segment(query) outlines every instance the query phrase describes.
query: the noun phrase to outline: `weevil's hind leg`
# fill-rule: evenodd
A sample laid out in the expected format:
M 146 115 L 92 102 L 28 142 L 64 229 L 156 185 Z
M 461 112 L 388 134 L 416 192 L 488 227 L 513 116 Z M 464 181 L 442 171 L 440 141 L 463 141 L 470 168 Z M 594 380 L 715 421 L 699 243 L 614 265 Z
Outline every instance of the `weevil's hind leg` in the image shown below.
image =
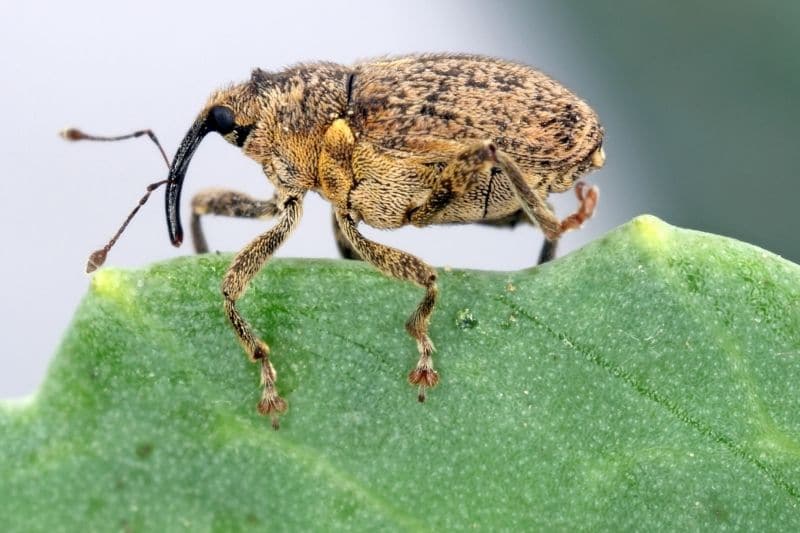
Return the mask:
M 496 149 L 491 145 L 497 163 L 509 178 L 515 191 L 521 202 L 523 208 L 526 212 L 540 227 L 543 231 L 547 240 L 555 241 L 565 232 L 577 228 L 592 215 L 598 196 L 597 188 L 593 187 L 584 195 L 582 183 L 576 186 L 576 193 L 581 203 L 579 210 L 560 222 L 547 202 L 544 194 L 538 190 L 530 187 L 520 169 L 513 159 L 503 152 Z
M 261 361 L 262 397 L 258 404 L 258 410 L 261 414 L 271 416 L 273 428 L 278 429 L 278 415 L 286 410 L 287 404 L 278 394 L 275 386 L 276 372 L 269 360 L 269 347 L 265 342 L 254 335 L 250 326 L 236 308 L 236 302 L 243 294 L 249 283 L 298 223 L 302 212 L 301 197 L 288 197 L 282 204 L 276 225 L 258 237 L 237 254 L 225 275 L 222 284 L 225 311 L 237 337 L 252 362 Z
M 336 216 L 336 210 L 332 209 L 332 222 L 335 240 L 337 247 L 342 258 L 352 260 L 361 260 L 361 257 L 344 234 L 340 226 Z
M 425 295 L 406 323 L 406 330 L 418 342 L 419 358 L 417 365 L 409 374 L 408 378 L 410 383 L 419 387 L 418 400 L 424 402 L 426 395 L 426 389 L 433 387 L 439 382 L 438 374 L 433 368 L 432 354 L 434 347 L 428 335 L 429 320 L 434 308 L 438 292 L 436 282 L 437 276 L 434 269 L 419 259 L 405 252 L 368 240 L 358 231 L 356 223 L 348 213 L 337 211 L 337 220 L 344 235 L 364 260 L 370 263 L 386 274 L 390 276 L 415 283 L 426 290 Z
M 192 212 L 191 221 L 191 231 L 193 244 L 197 254 L 207 253 L 209 249 L 201 224 L 201 217 L 207 215 L 213 215 L 243 218 L 272 218 L 279 212 L 275 197 L 269 200 L 257 199 L 243 193 L 229 190 L 215 189 L 205 189 L 194 196 L 191 203 Z
M 468 146 L 454 157 L 442 171 L 425 203 L 411 212 L 409 218 L 411 223 L 418 226 L 424 226 L 430 224 L 438 212 L 462 195 L 478 182 L 485 173 L 497 162 L 495 145 L 488 141 L 483 141 Z M 535 224 L 535 219 L 527 215 L 525 210 L 520 210 L 502 219 L 480 222 L 488 225 L 512 227 L 522 220 Z M 555 256 L 559 236 L 552 235 L 546 238 L 539 255 L 538 264 L 552 260 Z M 547 209 L 552 213 L 552 207 L 545 199 L 544 203 Z
M 486 220 L 478 222 L 479 224 L 497 227 L 501 227 L 514 228 L 518 223 L 522 222 L 535 225 L 535 221 L 528 216 L 523 209 L 521 209 L 501 219 L 491 220 Z M 551 240 L 545 238 L 539 253 L 537 264 L 542 264 L 553 260 L 556 256 L 559 238 Z M 547 201 L 548 207 L 553 210 L 552 205 Z

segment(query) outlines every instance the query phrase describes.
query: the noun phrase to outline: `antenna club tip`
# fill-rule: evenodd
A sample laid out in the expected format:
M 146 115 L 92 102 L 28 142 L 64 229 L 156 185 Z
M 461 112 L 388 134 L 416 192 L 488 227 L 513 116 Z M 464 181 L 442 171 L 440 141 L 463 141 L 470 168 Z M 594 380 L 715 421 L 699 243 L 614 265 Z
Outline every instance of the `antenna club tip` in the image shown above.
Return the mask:
M 89 274 L 93 272 L 103 265 L 106 260 L 107 254 L 107 250 L 103 249 L 95 251 L 89 256 L 86 267 L 86 273 Z
M 87 139 L 87 135 L 81 131 L 75 128 L 68 128 L 60 130 L 59 135 L 64 139 L 70 141 L 75 141 Z

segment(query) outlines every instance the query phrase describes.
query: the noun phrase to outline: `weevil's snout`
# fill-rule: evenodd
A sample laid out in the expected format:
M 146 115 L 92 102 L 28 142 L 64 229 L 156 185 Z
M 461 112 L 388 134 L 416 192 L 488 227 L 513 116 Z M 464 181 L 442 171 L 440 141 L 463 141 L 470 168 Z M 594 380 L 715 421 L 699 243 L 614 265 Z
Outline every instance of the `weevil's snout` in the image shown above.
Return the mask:
M 174 246 L 180 246 L 183 240 L 183 231 L 180 219 L 180 207 L 181 191 L 190 160 L 203 138 L 210 132 L 217 132 L 230 142 L 239 146 L 243 145 L 250 131 L 250 127 L 237 125 L 234 112 L 230 107 L 222 105 L 215 105 L 206 112 L 200 115 L 185 136 L 178 149 L 170 169 L 166 192 L 166 214 L 169 237 Z
M 188 165 L 198 146 L 209 130 L 207 116 L 201 116 L 195 122 L 185 136 L 178 149 L 171 165 L 168 177 L 165 197 L 166 201 L 166 214 L 169 236 L 173 246 L 180 246 L 183 240 L 183 231 L 180 220 L 180 202 L 181 192 Z

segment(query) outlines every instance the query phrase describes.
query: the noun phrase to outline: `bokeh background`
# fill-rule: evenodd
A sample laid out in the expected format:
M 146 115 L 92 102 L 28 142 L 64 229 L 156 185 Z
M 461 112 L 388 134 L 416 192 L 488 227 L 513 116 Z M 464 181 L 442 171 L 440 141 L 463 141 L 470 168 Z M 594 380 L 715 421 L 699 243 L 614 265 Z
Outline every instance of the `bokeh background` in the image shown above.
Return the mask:
M 663 2 L 651 0 L 424 1 L 161 2 L 142 0 L 135 2 L 5 2 L 0 9 L 1 125 L 0 130 L 0 240 L 4 247 L 0 309 L 0 398 L 33 393 L 90 279 L 82 272 L 87 254 L 104 243 L 150 183 L 166 176 L 157 151 L 144 139 L 114 144 L 63 143 L 55 133 L 70 124 L 95 133 L 114 134 L 150 126 L 172 153 L 209 93 L 225 83 L 246 79 L 252 66 L 273 70 L 298 61 L 323 59 L 347 63 L 377 55 L 427 51 L 459 51 L 493 55 L 529 63 L 551 74 L 592 104 L 607 127 L 607 166 L 588 178 L 602 189 L 596 218 L 564 239 L 562 253 L 586 243 L 636 215 L 650 212 L 673 224 L 743 239 L 797 262 L 800 258 L 794 210 L 799 190 L 795 158 L 800 142 L 800 3 L 792 0 L 720 0 Z M 473 226 L 389 232 L 366 231 L 367 235 L 418 254 L 435 265 L 510 270 L 532 265 L 542 238 L 532 227 L 507 231 Z M 220 184 L 266 197 L 271 191 L 259 167 L 215 136 L 208 137 L 195 157 L 189 171 L 185 201 L 199 188 Z M 192 252 L 188 246 L 176 251 L 168 242 L 163 217 L 163 199 L 160 192 L 136 219 L 109 259 L 110 265 L 132 267 Z M 327 206 L 312 196 L 300 228 L 277 255 L 284 256 L 336 257 Z M 263 223 L 218 219 L 206 224 L 212 249 L 236 250 L 266 227 Z M 572 211 L 576 201 L 570 193 L 554 199 L 560 216 Z

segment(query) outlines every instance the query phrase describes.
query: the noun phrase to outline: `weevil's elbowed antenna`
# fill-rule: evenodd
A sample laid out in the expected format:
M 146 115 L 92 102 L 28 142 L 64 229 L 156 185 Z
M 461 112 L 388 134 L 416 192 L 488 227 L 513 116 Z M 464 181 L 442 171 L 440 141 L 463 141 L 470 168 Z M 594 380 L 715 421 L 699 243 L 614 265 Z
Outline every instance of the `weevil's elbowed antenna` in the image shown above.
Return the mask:
M 145 193 L 110 240 L 101 248 L 91 253 L 87 262 L 86 272 L 91 273 L 104 264 L 108 254 L 139 209 L 146 203 L 153 191 L 166 183 L 166 214 L 169 236 L 172 244 L 179 247 L 183 239 L 179 208 L 182 185 L 189 163 L 198 145 L 207 133 L 214 131 L 224 135 L 233 131 L 235 125 L 234 114 L 231 109 L 223 106 L 214 106 L 207 113 L 200 116 L 187 133 L 171 163 L 157 137 L 150 129 L 138 130 L 129 134 L 116 136 L 100 136 L 88 134 L 75 128 L 68 128 L 60 132 L 61 137 L 70 141 L 88 140 L 93 141 L 118 141 L 140 137 L 146 135 L 155 143 L 169 171 L 168 178 L 148 185 Z
M 91 273 L 101 266 L 105 261 L 109 250 L 113 247 L 132 219 L 149 198 L 152 192 L 162 185 L 166 184 L 168 180 L 163 180 L 149 184 L 146 188 L 146 192 L 124 221 L 112 238 L 101 248 L 91 253 L 87 262 L 86 272 Z M 119 141 L 138 137 L 146 135 L 155 143 L 167 167 L 170 168 L 170 162 L 164 150 L 153 131 L 149 129 L 139 130 L 129 134 L 117 136 L 98 136 L 89 134 L 74 128 L 68 128 L 60 132 L 61 137 L 70 141 L 88 140 L 93 141 Z

